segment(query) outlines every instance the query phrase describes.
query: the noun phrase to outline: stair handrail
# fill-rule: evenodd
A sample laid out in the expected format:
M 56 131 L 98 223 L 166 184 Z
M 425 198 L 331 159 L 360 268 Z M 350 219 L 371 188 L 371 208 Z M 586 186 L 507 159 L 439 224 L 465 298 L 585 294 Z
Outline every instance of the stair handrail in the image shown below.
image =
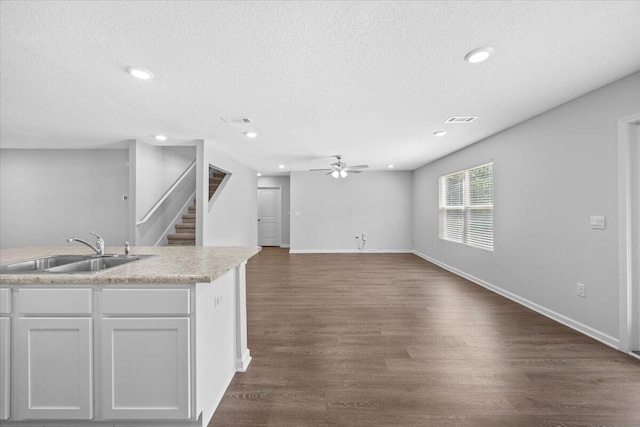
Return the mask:
M 197 162 L 197 158 L 180 176 L 148 212 L 140 221 L 136 222 L 136 226 L 146 223 L 149 218 L 154 214 L 159 207 L 169 196 L 178 186 L 195 167 Z

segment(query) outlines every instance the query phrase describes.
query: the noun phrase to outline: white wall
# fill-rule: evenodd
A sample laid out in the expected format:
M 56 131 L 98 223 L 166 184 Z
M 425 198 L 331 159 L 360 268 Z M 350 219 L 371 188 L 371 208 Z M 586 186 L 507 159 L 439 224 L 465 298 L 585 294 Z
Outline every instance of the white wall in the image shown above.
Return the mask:
M 128 237 L 128 202 L 122 201 L 122 196 L 128 193 L 127 150 L 25 150 L 3 149 L 0 154 L 0 248 L 10 248 L 37 245 L 67 245 L 66 237 L 78 237 L 94 243 L 95 238 L 88 233 L 93 231 L 103 236 L 107 245 L 121 245 Z M 74 243 L 69 246 L 79 245 Z
M 291 172 L 291 251 L 357 251 L 357 241 L 354 236 L 363 232 L 369 234 L 365 249 L 374 250 L 412 250 L 412 172 L 380 172 L 368 171 L 360 174 L 350 174 L 346 179 L 335 179 L 322 173 L 306 172 Z
M 258 187 L 282 187 L 282 241 L 281 245 L 285 246 L 290 244 L 290 176 L 263 176 L 258 178 Z
M 197 152 L 197 193 L 196 244 L 206 246 L 257 246 L 257 180 L 256 171 L 244 165 L 217 148 L 213 142 L 200 140 L 196 142 Z M 218 196 L 210 210 L 208 203 L 208 180 L 209 164 L 232 174 L 225 186 L 217 191 Z
M 617 119 L 640 111 L 640 72 L 581 97 L 458 152 L 414 171 L 414 237 L 417 251 L 437 261 L 512 294 L 526 303 L 537 304 L 539 309 L 560 320 L 613 345 L 617 345 L 619 321 L 617 239 L 617 179 Z M 439 176 L 490 161 L 494 161 L 494 253 L 489 253 L 438 239 L 438 180 Z M 607 223 L 607 230 L 591 230 L 589 224 L 589 215 L 605 215 Z M 586 284 L 587 299 L 576 296 L 576 282 Z
M 157 242 L 195 190 L 195 174 L 175 191 L 146 223 L 136 226 L 136 222 L 141 220 L 190 165 L 195 160 L 196 154 L 195 146 L 178 147 L 174 146 L 154 146 L 138 141 L 130 141 L 129 146 L 129 159 L 132 166 L 130 176 L 130 194 L 131 198 L 130 221 L 130 237 L 132 244 L 153 246 Z M 165 239 L 161 244 L 167 243 Z

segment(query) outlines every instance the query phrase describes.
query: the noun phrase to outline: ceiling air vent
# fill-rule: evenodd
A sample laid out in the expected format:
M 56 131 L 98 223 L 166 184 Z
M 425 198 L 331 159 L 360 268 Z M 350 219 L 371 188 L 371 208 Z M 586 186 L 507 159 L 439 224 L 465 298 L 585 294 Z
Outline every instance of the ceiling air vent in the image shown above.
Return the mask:
M 221 118 L 225 123 L 232 124 L 248 124 L 252 123 L 251 119 L 242 117 L 221 117 Z
M 469 123 L 477 119 L 479 117 L 450 117 L 443 123 L 460 123 L 462 124 Z

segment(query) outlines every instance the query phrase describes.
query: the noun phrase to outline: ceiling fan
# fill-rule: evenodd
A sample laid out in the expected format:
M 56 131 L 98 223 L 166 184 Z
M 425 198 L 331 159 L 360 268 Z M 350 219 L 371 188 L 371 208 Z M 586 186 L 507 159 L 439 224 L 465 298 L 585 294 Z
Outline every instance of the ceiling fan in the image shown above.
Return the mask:
M 348 173 L 361 173 L 362 171 L 358 169 L 365 169 L 370 167 L 367 165 L 362 165 L 348 166 L 346 163 L 342 162 L 342 155 L 336 155 L 337 161 L 331 164 L 331 169 L 310 169 L 310 171 L 330 171 L 325 175 L 330 175 L 337 179 L 341 177 L 345 179 L 348 175 Z

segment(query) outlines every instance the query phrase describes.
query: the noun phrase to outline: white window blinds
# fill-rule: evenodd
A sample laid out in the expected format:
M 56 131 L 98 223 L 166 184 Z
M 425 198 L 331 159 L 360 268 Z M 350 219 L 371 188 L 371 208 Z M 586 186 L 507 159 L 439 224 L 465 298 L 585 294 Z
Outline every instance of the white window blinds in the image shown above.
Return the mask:
M 440 210 L 439 235 L 441 239 L 452 241 L 491 251 L 493 250 L 493 170 L 492 163 L 440 177 L 440 200 L 439 204 Z

